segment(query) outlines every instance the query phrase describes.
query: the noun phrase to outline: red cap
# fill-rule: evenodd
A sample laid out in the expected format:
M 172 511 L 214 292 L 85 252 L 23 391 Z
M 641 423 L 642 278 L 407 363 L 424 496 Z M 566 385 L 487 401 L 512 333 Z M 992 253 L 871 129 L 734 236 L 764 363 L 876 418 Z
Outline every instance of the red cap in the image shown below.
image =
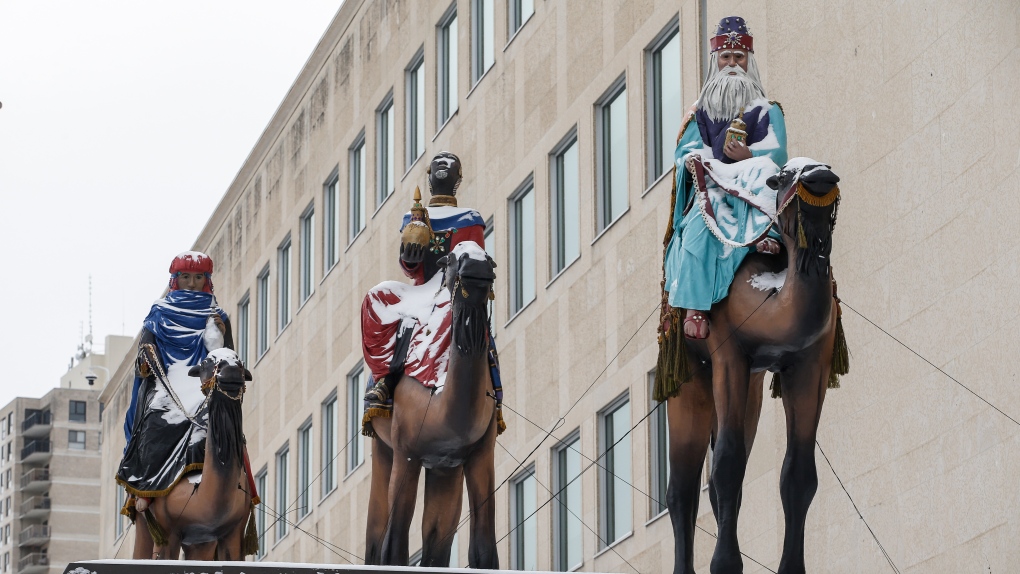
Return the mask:
M 171 264 L 169 271 L 172 274 L 182 272 L 213 273 L 213 262 L 209 256 L 200 252 L 189 251 L 182 253 L 175 257 Z

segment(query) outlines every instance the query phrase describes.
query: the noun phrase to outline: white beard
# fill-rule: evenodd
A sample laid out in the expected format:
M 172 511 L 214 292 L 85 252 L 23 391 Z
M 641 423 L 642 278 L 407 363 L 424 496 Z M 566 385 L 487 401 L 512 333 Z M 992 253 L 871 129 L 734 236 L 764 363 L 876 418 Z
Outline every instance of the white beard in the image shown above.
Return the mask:
M 732 66 L 719 70 L 716 57 L 713 53 L 711 68 L 715 70 L 706 83 L 701 93 L 697 104 L 698 108 L 704 110 L 713 121 L 733 120 L 753 99 L 765 99 L 766 95 L 758 78 L 757 67 L 749 61 L 749 73 L 738 66 Z M 736 71 L 735 75 L 729 74 Z

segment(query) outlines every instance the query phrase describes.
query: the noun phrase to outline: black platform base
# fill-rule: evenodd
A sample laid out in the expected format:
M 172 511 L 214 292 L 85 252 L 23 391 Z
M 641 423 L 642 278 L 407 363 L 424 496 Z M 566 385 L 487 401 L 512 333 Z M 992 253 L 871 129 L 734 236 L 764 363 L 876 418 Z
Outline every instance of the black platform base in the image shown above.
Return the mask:
M 210 562 L 155 560 L 95 560 L 70 563 L 63 574 L 342 574 L 393 573 L 448 574 L 452 573 L 475 574 L 483 571 L 464 568 L 436 568 L 319 564 L 268 562 Z M 500 570 L 491 572 L 517 572 Z

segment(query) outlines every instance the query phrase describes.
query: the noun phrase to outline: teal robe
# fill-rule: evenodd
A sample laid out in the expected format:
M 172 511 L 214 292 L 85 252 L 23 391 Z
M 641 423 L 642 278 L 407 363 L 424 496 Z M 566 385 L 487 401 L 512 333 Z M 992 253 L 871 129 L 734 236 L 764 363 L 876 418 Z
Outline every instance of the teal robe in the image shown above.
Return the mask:
M 747 141 L 753 157 L 738 163 L 721 155 L 722 143 L 729 122 L 712 122 L 700 109 L 696 114 L 697 121 L 688 122 L 676 149 L 676 193 L 673 217 L 673 233 L 665 253 L 665 288 L 670 306 L 679 308 L 706 311 L 727 295 L 737 269 L 754 246 L 739 246 L 766 232 L 775 239 L 779 237 L 771 225 L 775 215 L 775 192 L 764 184 L 766 178 L 777 173 L 788 157 L 785 122 L 780 105 L 757 99 L 743 116 L 749 127 Z M 726 177 L 729 187 L 752 195 L 771 215 L 753 208 L 741 199 L 713 188 L 702 199 L 695 193 L 693 176 L 686 167 L 688 154 L 696 154 L 716 167 L 715 171 Z M 712 228 L 706 221 L 705 210 L 717 216 L 718 225 L 712 217 Z M 705 206 L 704 202 L 710 203 L 711 211 Z

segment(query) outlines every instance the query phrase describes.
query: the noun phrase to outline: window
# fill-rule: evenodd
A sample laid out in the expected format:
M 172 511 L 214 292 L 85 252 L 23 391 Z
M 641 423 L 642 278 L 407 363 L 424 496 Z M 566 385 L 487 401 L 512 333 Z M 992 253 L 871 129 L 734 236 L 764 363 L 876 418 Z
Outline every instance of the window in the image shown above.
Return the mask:
M 361 422 L 364 415 L 364 401 L 363 396 L 366 389 L 365 371 L 363 365 L 359 365 L 348 377 L 348 422 L 347 473 L 353 472 L 364 460 L 364 438 L 361 434 Z
M 420 567 L 423 556 L 423 551 L 421 548 L 409 557 L 408 567 Z
M 238 305 L 237 322 L 237 349 L 238 355 L 242 363 L 248 365 L 250 306 L 250 299 L 247 292 Z
M 624 396 L 612 403 L 606 409 L 599 413 L 600 472 L 600 546 L 606 547 L 630 532 L 632 527 L 631 498 L 631 461 L 630 426 L 630 411 L 628 398 Z
M 674 161 L 674 151 L 683 111 L 681 96 L 679 24 L 677 16 L 672 21 L 646 51 L 647 78 L 649 83 L 647 92 L 649 98 L 647 111 L 648 131 L 648 162 L 647 185 L 654 183 L 663 173 L 672 168 Z
M 276 537 L 277 542 L 287 535 L 289 526 L 287 518 L 288 509 L 290 505 L 288 501 L 289 495 L 289 475 L 288 471 L 289 463 L 289 447 L 285 446 L 276 454 L 276 505 L 279 516 L 276 522 Z
M 310 419 L 298 430 L 298 486 L 297 515 L 299 519 L 310 514 L 310 492 L 312 472 L 312 425 Z
M 510 242 L 512 254 L 510 274 L 511 280 L 511 316 L 522 309 L 535 298 L 536 287 L 535 266 L 536 247 L 535 226 L 535 208 L 532 177 L 527 180 L 511 198 L 511 221 L 512 237 Z
M 580 256 L 579 217 L 579 172 L 576 127 L 571 132 L 552 153 L 551 180 L 553 186 L 551 212 L 552 216 L 552 236 L 551 251 L 552 273 L 554 277 L 568 265 Z
M 266 555 L 266 531 L 267 527 L 266 516 L 266 504 L 262 503 L 255 507 L 256 530 L 259 541 L 257 557 L 260 559 Z M 256 489 L 260 496 L 267 496 L 267 469 L 263 468 L 256 476 L 255 481 Z
M 666 501 L 669 472 L 668 451 L 668 431 L 666 407 L 666 403 L 660 403 L 650 398 L 650 406 L 654 411 L 649 418 L 649 444 L 650 450 L 649 457 L 650 495 L 651 495 L 649 512 L 651 517 L 655 517 L 667 509 Z M 648 381 L 649 397 L 652 397 L 654 387 L 655 371 L 648 373 Z
M 278 249 L 278 328 L 280 332 L 290 323 L 291 317 L 291 309 L 290 305 L 291 297 L 291 238 L 288 236 Z
M 602 231 L 623 214 L 627 207 L 627 183 L 628 179 L 627 156 L 626 88 L 622 77 L 607 93 L 596 106 L 597 138 L 598 148 L 598 189 L 600 194 L 598 203 L 598 230 Z
M 116 496 L 114 513 L 115 539 L 119 539 L 124 532 L 124 516 L 120 514 L 120 512 L 125 502 L 126 492 L 123 488 L 118 485 L 113 488 L 115 488 Z
M 365 170 L 366 160 L 364 151 L 365 141 L 365 135 L 363 130 L 349 150 L 349 171 L 350 175 L 349 190 L 349 243 L 353 241 L 366 226 L 366 191 Z
M 509 0 L 509 36 L 512 37 L 528 20 L 534 12 L 534 0 Z
M 406 120 L 407 124 L 406 135 L 406 162 L 408 169 L 423 154 L 425 145 L 424 126 L 424 62 L 423 49 L 420 49 L 406 70 L 406 83 L 407 97 Z
M 87 403 L 84 401 L 70 400 L 69 405 L 69 420 L 73 422 L 86 422 L 87 417 L 86 414 Z
M 391 91 L 377 111 L 377 167 L 378 171 L 377 180 L 377 206 L 381 205 L 394 191 L 394 142 L 393 95 Z
M 472 84 L 477 83 L 494 62 L 494 19 L 493 0 L 472 0 Z
M 258 306 L 257 325 L 257 357 L 261 358 L 268 349 L 269 345 L 268 332 L 269 334 L 269 298 L 270 294 L 269 273 L 268 264 L 257 278 L 257 302 Z
M 334 170 L 324 187 L 323 215 L 324 219 L 323 231 L 324 251 L 324 274 L 338 262 L 339 252 L 339 207 L 338 186 L 339 182 L 337 170 Z
M 68 448 L 72 450 L 85 450 L 86 446 L 86 435 L 85 431 L 80 431 L 70 430 L 68 437 Z
M 301 251 L 300 262 L 300 299 L 303 304 L 310 297 L 314 290 L 314 207 L 310 205 L 302 216 L 300 223 L 300 247 Z
M 458 36 L 456 3 L 453 3 L 444 15 L 438 27 L 437 54 L 438 122 L 439 127 L 443 126 L 446 122 L 458 108 L 457 80 L 458 76 Z
M 513 528 L 511 535 L 511 569 L 537 571 L 537 527 L 535 514 L 536 508 L 536 498 L 534 470 L 534 464 L 511 481 L 511 524 Z
M 322 447 L 321 462 L 321 496 L 325 497 L 337 487 L 337 398 L 335 390 L 332 395 L 322 404 L 322 430 L 321 443 Z
M 582 524 L 579 516 L 583 513 L 581 494 L 581 471 L 580 440 L 579 432 L 575 431 L 563 441 L 554 450 L 553 468 L 555 501 L 553 511 L 554 568 L 559 571 L 571 571 L 582 564 Z

